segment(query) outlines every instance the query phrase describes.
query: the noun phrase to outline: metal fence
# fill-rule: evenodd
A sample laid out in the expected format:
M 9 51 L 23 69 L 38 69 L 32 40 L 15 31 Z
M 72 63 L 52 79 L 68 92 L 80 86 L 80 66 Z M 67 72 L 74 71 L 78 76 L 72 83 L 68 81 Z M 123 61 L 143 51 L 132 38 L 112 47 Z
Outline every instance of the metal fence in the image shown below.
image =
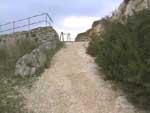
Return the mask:
M 61 41 L 66 42 L 71 42 L 72 40 L 71 39 L 71 35 L 72 34 L 68 33 L 61 32 L 60 37 L 59 37 Z
M 34 16 L 19 20 L 7 23 L 0 25 L 0 35 L 5 34 L 13 33 L 18 31 L 29 30 L 30 30 L 37 27 L 47 27 L 52 25 L 50 24 L 54 22 L 53 21 L 51 17 L 50 17 L 48 13 L 44 13 L 42 14 L 36 15 Z

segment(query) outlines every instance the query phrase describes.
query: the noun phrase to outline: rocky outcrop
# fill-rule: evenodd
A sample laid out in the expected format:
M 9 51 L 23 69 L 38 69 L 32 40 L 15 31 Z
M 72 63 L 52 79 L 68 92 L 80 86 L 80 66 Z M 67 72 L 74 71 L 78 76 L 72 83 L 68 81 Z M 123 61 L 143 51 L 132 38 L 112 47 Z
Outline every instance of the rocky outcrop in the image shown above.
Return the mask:
M 133 15 L 135 11 L 136 12 L 141 11 L 141 10 L 146 9 L 150 9 L 150 0 L 124 0 L 124 2 L 120 5 L 118 9 L 114 11 L 112 16 L 112 20 L 117 20 L 115 19 L 123 21 L 125 21 L 123 20 L 129 16 Z
M 124 0 L 119 7 L 119 8 L 114 11 L 111 17 L 107 17 L 105 18 L 106 20 L 111 21 L 118 20 L 124 23 L 125 22 L 127 17 L 133 15 L 135 11 L 136 12 L 141 11 L 141 10 L 146 9 L 150 9 L 150 0 Z M 100 19 L 102 20 L 99 20 L 93 23 L 92 28 L 87 31 L 88 32 L 82 33 L 81 34 L 83 35 L 78 35 L 76 39 L 76 41 L 82 41 L 86 40 L 86 41 L 88 40 L 89 42 L 92 37 L 94 33 L 95 34 L 100 35 L 104 30 L 107 25 L 107 23 L 108 22 L 104 21 L 104 19 Z
M 36 42 L 37 46 L 31 53 L 28 53 L 23 56 L 16 62 L 15 75 L 24 77 L 28 76 L 32 76 L 36 74 L 42 68 L 43 68 L 47 61 L 48 53 L 52 50 L 56 49 L 57 48 L 57 44 L 60 43 L 59 40 L 59 38 L 55 30 L 51 27 L 44 27 L 42 28 L 37 28 L 30 31 L 26 31 L 14 33 L 12 34 L 4 35 L 0 36 L 0 47 L 5 47 L 14 45 L 20 40 L 27 39 L 31 39 L 35 44 Z
M 53 28 L 41 28 L 33 30 L 31 32 L 34 37 L 37 41 L 39 45 L 39 46 L 30 53 L 25 55 L 17 61 L 16 65 L 16 69 L 15 73 L 16 75 L 27 76 L 35 75 L 36 73 L 36 72 L 40 71 L 40 69 L 44 67 L 44 66 L 47 61 L 48 54 L 52 49 L 56 49 L 57 47 L 58 42 L 59 44 L 59 38 L 57 34 Z M 33 36 L 29 37 L 32 38 L 32 37 Z
M 107 25 L 109 18 L 107 17 L 105 18 L 104 18 L 100 20 L 96 21 L 92 24 L 92 28 L 83 33 L 78 34 L 75 40 L 76 41 L 90 41 L 93 36 L 94 36 L 96 35 L 94 34 L 99 35 L 104 31 L 107 26 Z
M 78 34 L 75 40 L 77 42 L 88 41 L 89 40 L 87 32 L 82 33 Z

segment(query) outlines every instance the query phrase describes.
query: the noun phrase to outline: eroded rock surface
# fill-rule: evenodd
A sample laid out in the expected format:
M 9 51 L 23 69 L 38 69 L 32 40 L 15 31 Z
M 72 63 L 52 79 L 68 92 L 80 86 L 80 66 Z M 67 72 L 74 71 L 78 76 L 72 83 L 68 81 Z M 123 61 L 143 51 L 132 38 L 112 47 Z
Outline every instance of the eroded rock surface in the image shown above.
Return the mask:
M 47 61 L 47 55 L 49 51 L 56 48 L 58 43 L 59 43 L 59 37 L 55 30 L 51 27 L 42 27 L 34 29 L 33 29 L 29 31 L 16 32 L 12 34 L 2 35 L 0 37 L 0 48 L 10 48 L 19 44 L 21 41 L 26 40 L 27 40 L 25 47 L 26 46 L 28 46 L 28 43 L 27 43 L 29 40 L 31 44 L 34 43 L 35 43 L 36 47 L 30 52 L 32 53 L 27 53 L 19 59 L 18 60 L 16 63 L 15 75 L 18 75 L 23 77 L 28 76 L 35 75 L 37 71 L 44 67 L 44 66 Z M 22 52 L 23 50 L 25 48 L 22 48 Z
M 123 4 L 122 2 L 118 9 L 116 9 L 113 13 L 112 19 L 114 20 L 117 19 L 124 21 L 122 20 L 125 16 L 126 17 L 130 16 L 134 14 L 134 12 L 136 12 L 140 11 L 144 9 L 150 9 L 150 0 L 124 0 Z
M 36 29 L 30 32 L 32 32 L 32 36 L 34 33 L 34 37 L 33 37 L 38 43 L 39 46 L 30 53 L 25 55 L 21 58 L 20 58 L 16 64 L 16 69 L 15 73 L 16 75 L 20 75 L 24 77 L 24 76 L 28 76 L 36 74 L 36 72 L 40 70 L 40 69 L 44 67 L 44 66 L 47 61 L 47 56 L 48 52 L 57 47 L 57 43 L 59 42 L 59 38 L 57 34 L 54 29 L 50 28 L 38 28 L 40 29 Z M 29 37 L 29 38 L 33 38 L 32 37 L 33 36 Z
M 127 17 L 133 15 L 135 11 L 136 12 L 141 11 L 141 10 L 146 9 L 150 9 L 150 0 L 124 0 L 120 5 L 113 13 L 111 17 L 105 17 L 105 19 L 100 19 L 102 20 L 95 21 L 90 29 L 83 33 L 80 33 L 78 36 L 77 34 L 76 41 L 90 41 L 92 37 L 96 34 L 96 35 L 100 35 L 105 29 L 105 28 L 107 25 L 107 20 L 110 21 L 118 20 L 123 23 L 125 23 Z

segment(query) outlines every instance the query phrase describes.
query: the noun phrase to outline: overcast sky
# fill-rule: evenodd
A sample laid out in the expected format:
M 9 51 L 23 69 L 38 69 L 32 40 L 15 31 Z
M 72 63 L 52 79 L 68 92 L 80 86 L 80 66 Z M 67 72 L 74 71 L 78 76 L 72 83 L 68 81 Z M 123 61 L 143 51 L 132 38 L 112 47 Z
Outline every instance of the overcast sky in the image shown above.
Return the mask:
M 54 24 L 53 25 L 57 31 L 58 32 L 62 31 L 66 32 L 70 32 L 72 34 L 72 38 L 74 38 L 76 34 L 84 31 L 91 27 L 93 21 L 98 20 L 106 15 L 110 15 L 113 10 L 116 9 L 123 0 L 0 0 L 0 15 L 1 13 L 0 20 L 0 24 L 4 24 L 3 23 L 15 20 L 20 19 L 38 14 L 45 12 L 49 13 L 53 20 L 54 20 Z

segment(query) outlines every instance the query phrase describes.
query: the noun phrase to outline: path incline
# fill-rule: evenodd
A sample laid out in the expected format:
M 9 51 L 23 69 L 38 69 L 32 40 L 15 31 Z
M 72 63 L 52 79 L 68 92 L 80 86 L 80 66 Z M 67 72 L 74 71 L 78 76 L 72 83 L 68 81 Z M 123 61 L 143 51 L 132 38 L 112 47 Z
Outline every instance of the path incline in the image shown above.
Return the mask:
M 104 81 L 100 75 L 101 74 L 97 72 L 97 67 L 94 62 L 93 58 L 92 58 L 86 54 L 85 50 L 86 50 L 87 43 L 82 43 L 78 42 L 80 43 L 67 43 L 65 48 L 61 49 L 54 57 L 50 68 L 46 70 L 36 83 L 34 85 L 31 91 L 25 92 L 24 91 L 24 96 L 26 99 L 25 104 L 27 108 L 29 111 L 33 111 L 36 113 L 137 113 L 134 108 L 130 103 L 128 103 L 124 96 L 119 92 L 112 89 L 112 87 L 111 83 Z

